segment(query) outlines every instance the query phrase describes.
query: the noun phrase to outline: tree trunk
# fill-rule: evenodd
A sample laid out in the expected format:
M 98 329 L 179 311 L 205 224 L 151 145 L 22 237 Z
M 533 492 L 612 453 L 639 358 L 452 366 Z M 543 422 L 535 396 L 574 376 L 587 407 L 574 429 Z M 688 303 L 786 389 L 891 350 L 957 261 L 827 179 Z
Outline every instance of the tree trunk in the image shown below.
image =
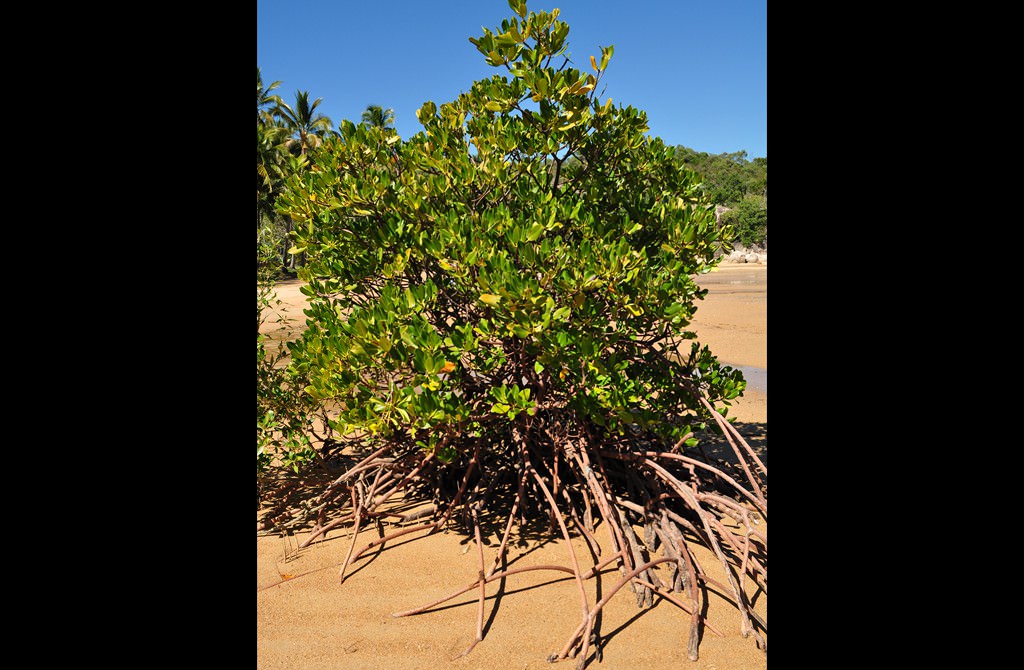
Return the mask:
M 282 245 L 282 267 L 289 267 L 289 257 L 288 250 L 290 247 L 290 232 L 292 228 L 292 221 L 291 217 L 286 217 L 286 233 Z

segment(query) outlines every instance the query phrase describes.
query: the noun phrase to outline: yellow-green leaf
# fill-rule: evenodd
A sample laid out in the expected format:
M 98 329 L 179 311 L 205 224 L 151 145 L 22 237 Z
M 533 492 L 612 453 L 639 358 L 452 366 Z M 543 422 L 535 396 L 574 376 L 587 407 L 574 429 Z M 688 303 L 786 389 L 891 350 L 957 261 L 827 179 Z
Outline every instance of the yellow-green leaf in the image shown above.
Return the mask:
M 485 105 L 485 107 L 488 111 L 499 112 L 502 110 L 502 105 L 495 101 L 488 101 Z
M 592 54 L 590 57 L 590 62 L 592 66 L 595 71 L 599 71 L 599 69 L 595 58 Z
M 489 305 L 493 306 L 498 304 L 501 300 L 501 296 L 493 294 L 485 293 L 480 295 L 479 300 Z

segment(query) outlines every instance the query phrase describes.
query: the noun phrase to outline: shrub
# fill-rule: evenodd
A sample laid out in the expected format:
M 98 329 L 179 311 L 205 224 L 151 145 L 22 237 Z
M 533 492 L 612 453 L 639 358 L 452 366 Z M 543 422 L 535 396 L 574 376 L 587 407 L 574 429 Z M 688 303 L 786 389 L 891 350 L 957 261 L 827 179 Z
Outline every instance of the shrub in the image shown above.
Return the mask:
M 673 149 L 650 137 L 644 112 L 597 99 L 597 88 L 614 50 L 609 45 L 581 71 L 566 58 L 568 27 L 555 12 L 526 13 L 525 2 L 510 1 L 518 16 L 470 41 L 502 73 L 474 83 L 468 92 L 440 106 L 428 100 L 417 113 L 424 130 L 403 142 L 394 132 L 344 121 L 337 136 L 310 152 L 310 169 L 292 177 L 277 207 L 295 220 L 294 253 L 306 253 L 307 331 L 289 347 L 310 398 L 333 405 L 332 429 L 357 462 L 322 493 L 313 508 L 321 510 L 334 500 L 357 531 L 364 522 L 383 519 L 384 503 L 399 493 L 435 502 L 430 522 L 396 531 L 355 552 L 356 532 L 341 573 L 368 548 L 416 530 L 433 532 L 458 519 L 478 537 L 480 516 L 503 513 L 507 519 L 503 553 L 515 519 L 541 512 L 566 539 L 571 525 L 592 540 L 593 514 L 604 520 L 621 569 L 647 606 L 660 583 L 652 567 L 670 561 L 669 591 L 688 588 L 696 609 L 698 574 L 683 537 L 691 531 L 725 563 L 723 541 L 748 548 L 744 569 L 760 582 L 765 556 L 748 515 L 738 536 L 711 520 L 747 507 L 708 504 L 694 497 L 701 487 L 728 488 L 763 515 L 767 509 L 759 480 L 745 464 L 753 455 L 722 416 L 745 386 L 740 371 L 721 365 L 688 328 L 698 300 L 706 294 L 695 282 L 733 235 L 730 227 L 717 228 L 712 203 L 700 192 L 696 175 L 673 162 Z M 736 446 L 740 483 L 713 483 L 719 470 L 685 465 L 696 431 L 706 426 L 725 433 Z M 594 621 L 591 614 L 556 657 L 587 650 Z M 747 632 L 753 631 L 749 603 L 734 580 L 730 583 Z M 646 547 L 638 543 L 632 524 L 645 526 Z M 652 559 L 658 535 L 667 557 Z M 322 511 L 310 541 L 326 528 Z M 498 559 L 481 582 L 497 579 Z M 574 572 L 580 583 L 586 577 L 573 557 Z M 696 619 L 690 653 L 696 655 Z

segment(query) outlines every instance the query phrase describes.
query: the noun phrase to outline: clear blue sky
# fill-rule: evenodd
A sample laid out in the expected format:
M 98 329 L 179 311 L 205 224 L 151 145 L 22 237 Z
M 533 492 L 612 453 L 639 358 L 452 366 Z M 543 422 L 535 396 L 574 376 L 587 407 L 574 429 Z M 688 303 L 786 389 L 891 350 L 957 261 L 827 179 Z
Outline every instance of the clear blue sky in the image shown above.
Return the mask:
M 610 96 L 616 104 L 630 104 L 647 112 L 651 133 L 668 143 L 714 154 L 746 150 L 748 159 L 767 156 L 767 0 L 526 0 L 529 11 L 561 10 L 559 19 L 569 23 L 568 52 L 577 68 L 588 71 L 590 54 L 600 59 L 600 46 L 614 44 L 615 51 L 603 80 L 603 100 Z M 497 28 L 503 18 L 514 16 L 506 0 L 257 0 L 257 65 L 261 68 L 265 85 L 281 80 L 276 93 L 293 105 L 296 89 L 309 91 L 311 99 L 324 98 L 317 110 L 337 124 L 345 118 L 357 123 L 368 104 L 394 109 L 396 130 L 406 139 L 421 129 L 414 112 L 428 99 L 439 105 L 468 90 L 474 81 L 500 72 L 489 66 L 467 38 L 482 35 L 482 27 Z

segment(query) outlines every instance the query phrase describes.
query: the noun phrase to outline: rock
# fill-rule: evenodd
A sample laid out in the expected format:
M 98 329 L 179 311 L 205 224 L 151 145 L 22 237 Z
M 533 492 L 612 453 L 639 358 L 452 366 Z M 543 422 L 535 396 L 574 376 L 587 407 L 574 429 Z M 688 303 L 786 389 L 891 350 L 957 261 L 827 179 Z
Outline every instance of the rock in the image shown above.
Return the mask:
M 749 263 L 758 263 L 760 258 L 755 254 L 747 254 L 744 258 L 744 262 Z

